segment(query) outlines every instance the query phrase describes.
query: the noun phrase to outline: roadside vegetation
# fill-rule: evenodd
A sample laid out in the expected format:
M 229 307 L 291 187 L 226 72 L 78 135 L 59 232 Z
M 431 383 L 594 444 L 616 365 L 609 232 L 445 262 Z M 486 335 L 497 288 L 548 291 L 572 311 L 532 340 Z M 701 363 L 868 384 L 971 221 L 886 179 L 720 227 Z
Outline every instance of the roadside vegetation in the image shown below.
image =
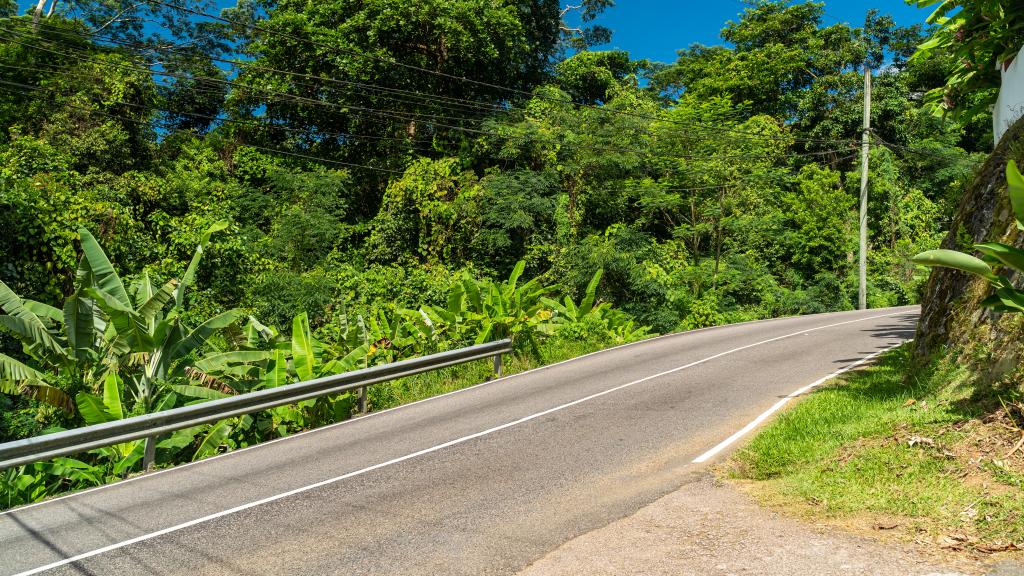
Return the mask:
M 908 258 L 937 246 L 990 142 L 991 127 L 976 115 L 944 119 L 922 108 L 923 96 L 942 89 L 959 62 L 945 49 L 909 58 L 928 33 L 869 9 L 862 25 L 826 23 L 821 2 L 753 1 L 721 30 L 722 45 L 684 47 L 673 63 L 650 62 L 604 46 L 612 34 L 596 20 L 613 2 L 585 0 L 567 12 L 554 2 L 444 0 L 304 3 L 243 1 L 216 14 L 211 3 L 54 1 L 35 15 L 0 4 L 0 442 L 103 422 L 505 337 L 515 341 L 509 370 L 523 369 L 656 334 L 752 319 L 849 309 L 856 294 L 857 207 L 863 67 L 877 69 L 870 171 L 868 302 L 873 308 L 918 302 L 927 273 Z M 351 417 L 355 399 L 344 394 L 182 431 L 161 439 L 156 463 L 169 466 Z M 134 442 L 0 473 L 0 505 L 16 505 L 138 473 L 144 444 Z M 381 409 L 478 382 L 490 374 L 482 363 L 370 389 L 370 409 Z
M 289 337 L 234 308 L 186 328 L 185 291 L 192 283 L 211 235 L 225 226 L 217 224 L 206 233 L 181 280 L 171 279 L 158 288 L 145 273 L 127 289 L 95 238 L 85 228 L 80 231 L 83 249 L 75 289 L 60 309 L 19 297 L 0 280 L 0 323 L 17 337 L 32 365 L 0 353 L 1 392 L 30 400 L 37 406 L 33 413 L 5 412 L 7 426 L 37 426 L 43 416 L 52 423 L 43 433 L 81 422 L 89 426 L 205 400 L 268 388 L 507 337 L 516 349 L 509 369 L 518 371 L 605 347 L 643 339 L 649 330 L 595 297 L 602 271 L 595 272 L 579 304 L 566 296 L 560 302 L 547 297 L 559 290 L 536 279 L 519 283 L 524 265 L 519 263 L 505 282 L 478 281 L 467 274 L 450 288 L 446 305 L 397 310 L 392 314 L 350 318 L 342 311 L 325 332 L 332 340 L 328 345 L 311 332 L 306 312 L 294 316 Z M 174 432 L 157 444 L 157 463 L 166 464 L 198 460 L 223 450 L 242 447 L 351 417 L 356 395 L 347 392 Z M 34 501 L 59 492 L 92 486 L 127 476 L 143 458 L 145 439 L 91 451 L 85 458 L 60 458 L 4 471 L 0 480 L 8 506 Z M 379 410 L 485 381 L 490 369 L 478 363 L 371 388 L 370 404 Z
M 772 506 L 876 534 L 889 533 L 938 549 L 976 558 L 1024 552 L 1024 372 L 1020 365 L 1024 328 L 1024 292 L 1019 288 L 1024 261 L 1020 231 L 1024 229 L 1024 179 L 1018 169 L 1024 159 L 1024 119 L 1011 128 L 970 184 L 941 248 L 923 251 L 912 262 L 935 269 L 923 294 L 922 315 L 915 342 L 882 356 L 877 365 L 845 376 L 813 393 L 758 434 L 731 462 L 727 472 Z M 1024 7 L 981 1 L 935 0 L 921 3 L 937 7 L 934 33 L 915 58 L 947 52 L 959 60 L 945 86 L 932 90 L 925 99 L 929 107 L 959 118 L 991 118 L 987 111 L 999 92 L 999 68 L 1009 66 L 1021 49 Z
M 1024 395 L 1018 385 L 1020 372 L 998 381 L 980 384 L 969 366 L 952 359 L 938 360 L 923 370 L 914 363 L 909 344 L 882 356 L 877 365 L 845 375 L 782 414 L 736 455 L 728 472 L 735 478 L 753 480 L 752 491 L 765 502 L 817 520 L 825 519 L 864 531 L 893 534 L 934 548 L 983 554 L 1024 550 Z

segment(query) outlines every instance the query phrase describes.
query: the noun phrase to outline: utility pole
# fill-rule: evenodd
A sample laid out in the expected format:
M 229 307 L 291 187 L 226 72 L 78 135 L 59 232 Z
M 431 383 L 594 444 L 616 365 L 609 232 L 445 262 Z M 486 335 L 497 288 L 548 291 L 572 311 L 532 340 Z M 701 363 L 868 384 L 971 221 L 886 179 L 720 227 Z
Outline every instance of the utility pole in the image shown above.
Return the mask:
M 867 309 L 866 298 L 867 239 L 868 184 L 869 145 L 870 140 L 871 94 L 871 70 L 865 64 L 864 75 L 864 116 L 862 140 L 861 182 L 860 193 L 859 228 L 859 275 L 858 308 L 862 310 Z

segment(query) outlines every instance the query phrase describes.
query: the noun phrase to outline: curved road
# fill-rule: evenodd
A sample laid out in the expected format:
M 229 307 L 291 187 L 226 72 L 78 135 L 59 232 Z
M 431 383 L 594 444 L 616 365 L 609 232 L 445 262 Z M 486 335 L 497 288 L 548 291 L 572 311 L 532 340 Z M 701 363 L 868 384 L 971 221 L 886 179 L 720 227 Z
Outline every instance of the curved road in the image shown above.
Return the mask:
M 570 539 L 625 516 L 680 486 L 707 465 L 693 462 L 793 392 L 855 362 L 912 337 L 917 307 L 787 318 L 676 334 L 625 346 L 188 465 L 0 514 L 0 574 L 305 574 L 511 574 Z

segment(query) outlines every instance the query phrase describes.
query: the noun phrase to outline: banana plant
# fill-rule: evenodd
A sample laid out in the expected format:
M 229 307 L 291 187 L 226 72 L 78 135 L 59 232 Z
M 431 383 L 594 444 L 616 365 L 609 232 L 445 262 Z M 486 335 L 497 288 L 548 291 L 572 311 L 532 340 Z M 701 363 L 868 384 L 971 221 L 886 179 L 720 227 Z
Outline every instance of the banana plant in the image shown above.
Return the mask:
M 912 261 L 917 264 L 930 267 L 946 267 L 962 271 L 982 278 L 992 285 L 994 292 L 982 302 L 982 306 L 1002 312 L 1024 312 L 1024 292 L 1014 287 L 1009 278 L 1003 274 L 997 274 L 993 266 L 1008 268 L 1019 273 L 1024 273 L 1024 251 L 1002 243 L 980 243 L 973 246 L 983 257 L 979 258 L 958 251 L 942 249 L 923 252 L 915 256 Z M 1011 160 L 1007 167 L 1007 177 L 1009 198 L 1018 230 L 1024 231 L 1024 180 L 1015 162 Z
M 43 304 L 20 298 L 4 283 L 0 280 L 0 307 L 6 314 L 0 316 L 0 325 L 20 341 L 24 352 L 39 368 L 33 367 L 7 355 L 0 353 L 0 393 L 26 395 L 40 402 L 58 407 L 68 412 L 74 411 L 74 403 L 70 395 L 52 383 L 61 373 L 81 382 L 99 357 L 94 352 L 93 357 L 77 358 L 73 346 L 76 328 L 73 323 L 64 324 L 62 313 L 58 310 Z
M 609 307 L 602 308 L 601 315 L 606 327 L 614 337 L 616 341 L 624 343 L 637 341 L 655 335 L 649 326 L 637 325 L 636 320 L 621 310 Z
M 197 361 L 188 374 L 198 386 L 187 387 L 181 386 L 173 388 L 193 397 L 209 399 L 266 388 L 272 388 L 294 381 L 310 380 L 322 374 L 324 350 L 323 344 L 313 337 L 307 314 L 303 312 L 294 317 L 291 338 L 284 338 L 276 328 L 264 326 L 251 316 L 244 330 L 246 340 L 237 346 L 238 349 L 209 355 Z
M 553 330 L 559 324 L 579 322 L 584 318 L 591 314 L 599 316 L 604 308 L 610 307 L 608 303 L 596 303 L 596 292 L 604 271 L 598 268 L 588 285 L 583 298 L 578 307 L 567 294 L 561 303 L 551 298 L 543 297 L 541 301 L 555 311 L 550 323 Z
M 582 300 L 577 306 L 569 296 L 565 296 L 562 302 L 549 298 L 541 298 L 543 302 L 555 312 L 550 320 L 540 328 L 546 334 L 554 334 L 567 326 L 591 319 L 601 325 L 617 342 L 630 342 L 642 339 L 650 335 L 650 328 L 645 326 L 637 326 L 634 319 L 624 312 L 614 308 L 607 302 L 598 302 L 596 298 L 597 289 L 603 274 L 603 270 L 598 269 L 588 284 Z
M 348 371 L 367 366 L 380 346 L 379 342 L 362 343 L 347 352 L 325 347 L 312 333 L 307 315 L 304 311 L 293 318 L 291 338 L 284 338 L 276 328 L 264 326 L 251 316 L 244 330 L 244 340 L 237 350 L 207 356 L 197 361 L 190 374 L 195 385 L 171 385 L 172 389 L 184 396 L 200 399 L 209 399 L 228 396 L 225 390 L 236 393 L 280 386 L 292 382 L 303 381 Z M 279 435 L 287 435 L 290 431 L 303 428 L 318 421 L 343 419 L 350 414 L 353 401 L 348 393 L 336 397 L 306 400 L 295 405 L 274 408 L 256 417 L 254 431 L 259 432 L 275 431 Z M 364 338 L 369 338 L 369 334 L 360 318 Z
M 65 301 L 62 310 L 20 298 L 0 281 L 0 306 L 6 314 L 0 316 L 0 325 L 21 341 L 25 352 L 35 367 L 5 355 L 0 355 L 0 391 L 10 394 L 21 393 L 72 412 L 79 406 L 68 393 L 55 385 L 55 381 L 72 381 L 72 388 L 101 389 L 108 373 L 115 373 L 131 385 L 127 387 L 138 411 L 152 411 L 157 399 L 159 382 L 185 375 L 191 357 L 199 353 L 211 337 L 235 323 L 242 313 L 231 309 L 191 328 L 183 320 L 185 291 L 193 283 L 200 260 L 212 234 L 226 227 L 226 223 L 218 223 L 205 232 L 181 280 L 171 280 L 157 287 L 144 272 L 128 291 L 93 234 L 83 228 L 79 230 L 83 253 L 76 276 L 76 289 Z
M 480 317 L 481 327 L 475 343 L 481 343 L 500 338 L 512 338 L 514 342 L 522 335 L 536 348 L 535 329 L 551 317 L 545 309 L 542 298 L 558 290 L 558 286 L 543 286 L 538 278 L 534 278 L 520 286 L 518 282 L 525 268 L 525 261 L 519 261 L 506 282 L 482 282 L 481 289 L 467 292 L 467 299 L 471 310 Z
M 194 445 L 193 460 L 197 460 L 217 452 L 236 427 L 244 427 L 247 419 L 250 423 L 252 418 L 242 417 L 223 420 L 210 425 L 202 425 L 177 431 L 170 437 L 157 444 L 158 453 L 165 451 L 176 453 L 182 449 Z M 124 383 L 116 373 L 108 372 L 103 383 L 102 394 L 79 393 L 76 398 L 79 411 L 86 423 L 92 425 L 123 419 L 129 415 L 128 408 L 123 401 Z M 146 440 L 140 439 L 90 451 L 99 463 L 106 463 L 110 475 L 123 478 L 143 458 Z M 153 411 L 160 411 L 174 406 L 178 400 L 174 391 L 166 391 L 160 397 Z
M 0 504 L 7 508 L 27 503 L 39 501 L 55 493 L 91 487 L 102 483 L 104 476 L 101 468 L 72 458 L 56 458 L 51 461 L 35 463 L 29 466 L 21 466 L 0 472 Z
M 250 316 L 241 342 L 236 343 L 236 349 L 208 355 L 198 360 L 187 372 L 192 384 L 174 384 L 169 387 L 183 396 L 199 402 L 282 385 L 291 381 L 288 358 L 293 344 L 283 339 L 276 328 L 265 326 Z M 289 406 L 273 408 L 261 415 L 222 421 L 214 425 L 201 443 L 194 456 L 198 459 L 216 452 L 222 445 L 242 440 L 246 430 L 263 431 L 277 430 L 280 435 L 286 435 L 290 427 L 303 425 L 302 410 Z M 308 341 L 303 334 L 294 345 L 300 351 Z M 300 363 L 303 370 L 315 362 L 305 357 Z M 303 320 L 296 318 L 295 324 L 303 325 Z
M 128 410 L 122 399 L 124 384 L 120 377 L 114 372 L 107 372 L 102 385 L 102 395 L 81 392 L 75 397 L 79 413 L 87 425 L 95 425 L 122 419 L 128 415 Z M 123 476 L 143 457 L 145 440 L 135 440 L 91 451 L 98 456 L 100 461 L 105 461 L 111 465 L 111 472 L 116 476 Z M 173 405 L 174 397 L 164 397 Z
M 519 280 L 525 268 L 525 261 L 519 261 L 506 281 L 475 280 L 467 271 L 450 292 L 447 307 L 423 306 L 417 311 L 406 311 L 407 318 L 416 326 L 422 337 L 435 341 L 445 339 L 456 342 L 469 340 L 475 343 L 482 343 L 501 338 L 511 338 L 516 345 L 529 344 L 535 352 L 538 348 L 536 335 L 540 328 L 552 315 L 541 299 L 557 291 L 558 286 L 543 286 L 537 278 L 520 285 Z

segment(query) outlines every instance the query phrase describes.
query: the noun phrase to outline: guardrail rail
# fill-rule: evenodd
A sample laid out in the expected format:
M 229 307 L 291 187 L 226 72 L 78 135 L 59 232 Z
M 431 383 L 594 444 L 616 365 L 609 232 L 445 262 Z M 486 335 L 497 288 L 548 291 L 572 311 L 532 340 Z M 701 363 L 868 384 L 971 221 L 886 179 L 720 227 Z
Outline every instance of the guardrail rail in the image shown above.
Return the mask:
M 501 355 L 512 351 L 511 340 L 497 341 L 295 383 L 177 408 L 0 444 L 0 470 L 143 438 L 147 439 L 142 466 L 147 470 L 152 467 L 158 436 L 183 429 L 314 398 L 356 390 L 360 392 L 360 410 L 365 412 L 365 389 L 369 386 L 469 362 L 494 357 L 494 374 L 501 376 Z

